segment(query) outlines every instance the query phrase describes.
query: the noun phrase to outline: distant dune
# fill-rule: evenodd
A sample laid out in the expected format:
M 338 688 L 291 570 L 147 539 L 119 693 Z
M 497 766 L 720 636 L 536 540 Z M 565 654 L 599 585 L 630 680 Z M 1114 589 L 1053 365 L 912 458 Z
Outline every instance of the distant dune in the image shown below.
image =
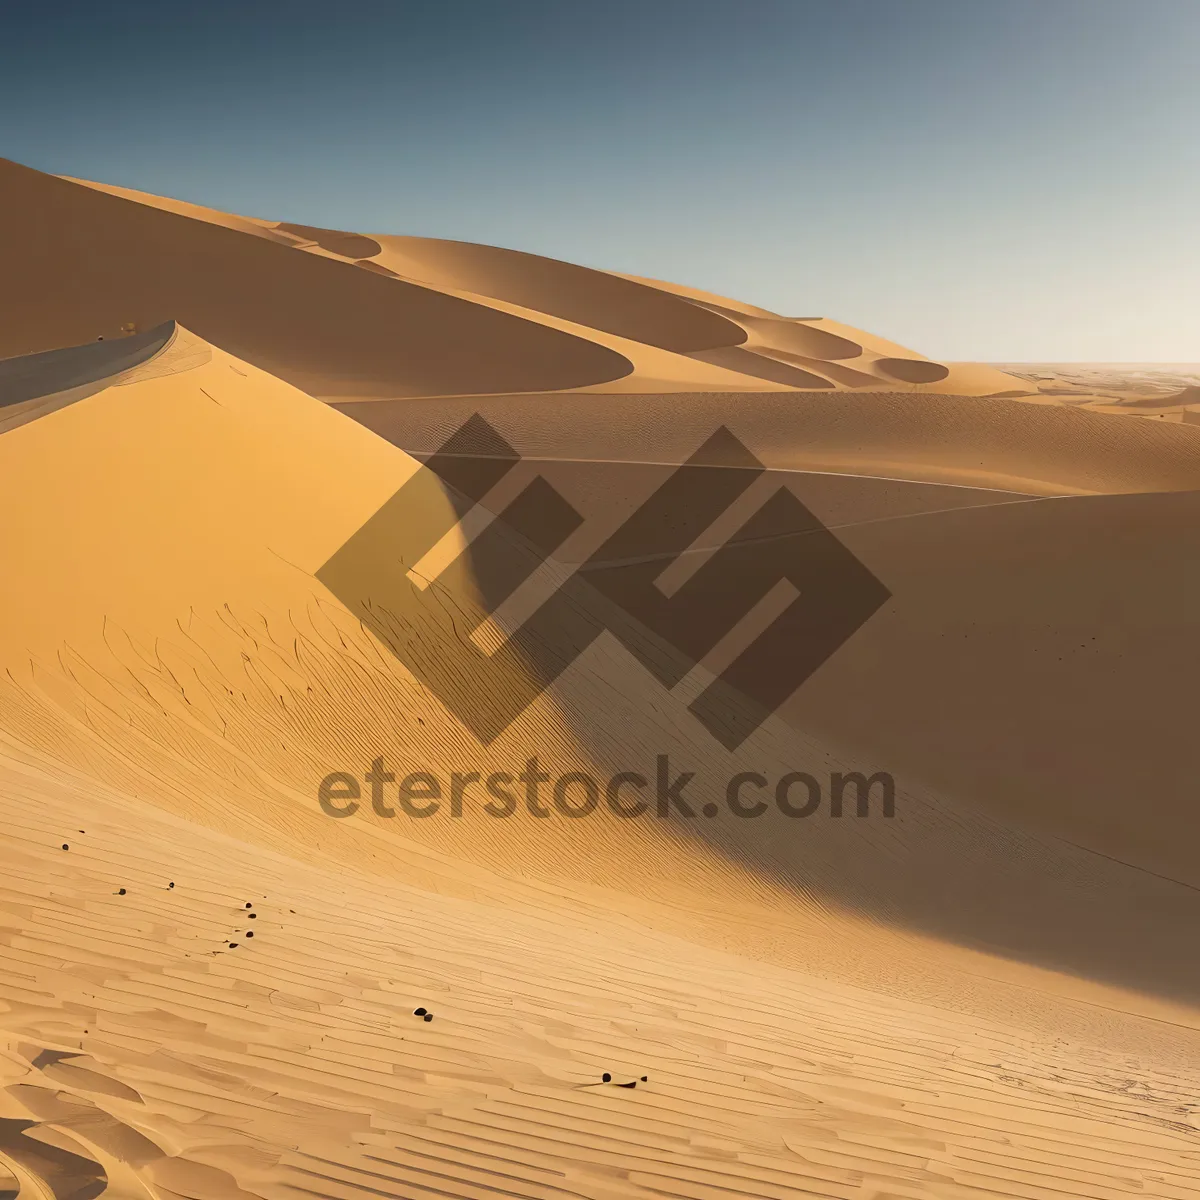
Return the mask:
M 254 220 L 0 163 L 0 559 L 8 585 L 0 602 L 0 1198 L 211 1200 L 297 1197 L 770 1198 L 1188 1197 L 1200 1176 L 1200 968 L 1190 944 L 1200 918 L 1191 697 L 1200 588 L 1200 429 L 1060 402 L 1027 380 L 983 365 L 938 363 L 825 318 L 788 319 L 732 300 L 495 248 Z M 461 664 L 518 620 L 493 604 L 484 566 L 520 561 L 564 503 L 577 514 L 532 584 L 551 590 L 594 559 L 598 548 L 720 426 L 768 466 L 749 500 L 790 492 L 887 588 L 888 601 L 736 750 L 725 750 L 689 709 L 711 661 L 669 690 L 626 647 L 598 592 L 580 591 L 579 612 L 608 626 L 540 695 L 532 658 L 499 655 L 449 687 L 537 697 L 486 747 L 421 678 L 426 664 Z M 535 759 L 549 779 L 688 772 L 693 818 L 484 814 L 484 778 Z M 809 818 L 735 816 L 724 786 L 737 773 L 894 775 L 894 813 L 834 814 L 829 791 Z M 522 457 L 483 499 L 493 514 L 533 489 L 528 530 L 459 521 L 461 501 L 420 464 L 476 413 Z M 374 759 L 458 790 L 464 814 L 383 815 L 364 778 Z M 669 569 L 701 567 L 734 527 L 646 557 Z M 334 820 L 317 799 L 331 772 L 363 780 L 352 815 Z M 793 547 L 814 532 L 801 516 L 770 535 Z M 442 529 L 442 571 L 426 565 L 421 539 Z
M 952 368 L 840 326 L 824 333 L 825 322 L 788 320 L 757 309 L 746 315 L 659 285 L 509 250 L 429 239 L 353 234 L 235 216 L 134 191 L 49 176 L 0 160 L 7 218 L 0 237 L 17 306 L 4 314 L 0 353 L 10 356 L 116 335 L 126 321 L 144 329 L 172 319 L 321 398 L 358 399 L 592 388 L 634 392 L 650 390 L 760 390 L 916 386 L 966 394 L 1035 389 L 988 367 Z M 54 284 L 67 270 L 78 283 L 68 298 Z

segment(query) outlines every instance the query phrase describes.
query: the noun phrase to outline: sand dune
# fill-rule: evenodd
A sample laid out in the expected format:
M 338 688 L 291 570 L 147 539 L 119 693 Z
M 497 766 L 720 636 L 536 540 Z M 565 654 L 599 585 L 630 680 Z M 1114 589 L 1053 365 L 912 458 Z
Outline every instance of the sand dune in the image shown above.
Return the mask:
M 1200 490 L 1200 441 L 1192 428 L 1009 399 L 872 392 L 780 394 L 709 392 L 633 395 L 503 396 L 423 401 L 420 405 L 384 401 L 336 406 L 397 445 L 419 453 L 431 452 L 475 412 L 485 414 L 522 454 L 584 462 L 596 460 L 682 462 L 718 424 L 727 424 L 769 467 L 950 484 L 1037 495 Z M 562 420 L 547 421 L 547 411 L 561 413 Z
M 1187 1196 L 1195 1183 L 1194 1081 L 1181 1043 L 1173 1063 L 1132 1051 L 1110 1056 L 1067 1038 L 1015 1036 L 1011 1026 L 760 965 L 615 921 L 580 921 L 579 910 L 514 882 L 505 886 L 502 913 L 489 903 L 441 897 L 400 880 L 374 887 L 175 822 L 88 785 L 49 782 L 32 765 L 6 780 L 5 794 L 39 802 L 17 810 L 3 901 L 33 908 L 5 962 L 4 1139 L 0 1154 L 28 1179 L 127 1173 L 154 1188 L 117 1195 L 247 1196 L 662 1196 L 830 1197 Z M 59 970 L 63 947 L 103 968 L 103 985 Z M 71 876 L 62 879 L 55 839 L 72 826 Z M 255 905 L 255 942 L 242 940 L 246 898 Z M 72 1160 L 37 1137 L 71 1142 Z M 604 1070 L 636 1090 L 599 1085 Z M 434 1010 L 431 1025 L 410 1015 L 417 1005 Z M 90 819 L 86 836 L 72 830 L 82 808 Z M 165 890 L 165 864 L 179 877 Z
M 693 288 L 587 268 L 519 251 L 436 239 L 357 233 L 227 213 L 114 185 L 49 176 L 0 160 L 8 220 L 0 228 L 0 246 L 24 305 L 5 316 L 0 352 L 8 357 L 114 335 L 126 324 L 143 330 L 174 319 L 319 398 L 343 402 L 400 397 L 581 390 L 607 393 L 866 390 L 1013 397 L 1044 403 L 1088 404 L 1101 412 L 1182 421 L 1190 399 L 1160 409 L 1104 388 L 1143 385 L 1087 370 L 1019 366 L 1011 372 L 982 364 L 936 362 L 895 343 L 827 318 L 793 318 Z M 70 303 L 46 289 L 65 270 L 81 278 Z M 1078 384 L 1085 378 L 1102 390 L 1090 393 Z
M 380 263 L 409 278 L 515 303 L 524 308 L 564 318 L 575 323 L 682 354 L 742 344 L 747 333 L 738 323 L 648 285 L 531 254 L 472 244 L 411 237 L 390 237 L 382 239 L 382 253 L 376 252 Z
M 1017 366 L 1010 371 L 978 363 L 936 362 L 893 342 L 826 318 L 792 318 L 694 288 L 593 269 L 513 250 L 437 239 L 338 231 L 292 222 L 237 215 L 109 184 L 48 176 L 0 159 L 7 211 L 0 238 L 16 294 L 27 298 L 0 327 L 0 355 L 13 356 L 114 335 L 125 325 L 146 329 L 173 319 L 319 398 L 343 402 L 400 397 L 582 390 L 608 393 L 869 390 L 1012 397 L 1044 403 L 1085 404 L 1103 412 L 1181 421 L 1193 405 L 1185 396 L 1170 406 L 1135 402 L 1138 389 L 1195 373 Z M 70 303 L 47 288 L 66 271 L 80 279 Z
M 516 251 L 440 240 L 342 232 L 221 212 L 120 187 L 50 176 L 0 160 L 7 218 L 0 230 L 0 247 L 11 267 L 14 293 L 27 297 L 20 311 L 7 314 L 0 349 L 8 357 L 113 335 L 127 322 L 143 329 L 173 319 L 320 398 L 343 400 L 584 388 L 636 393 L 647 391 L 824 389 L 882 385 L 972 395 L 1036 390 L 1022 381 L 990 368 L 929 363 L 918 354 L 829 321 L 796 321 L 746 306 Z M 70 303 L 48 289 L 65 270 L 80 278 Z M 853 357 L 855 371 L 836 365 Z
M 1194 889 L 1022 826 L 1023 812 L 959 776 L 953 794 L 905 762 L 896 822 L 815 818 L 798 838 L 783 818 L 697 822 L 507 819 L 329 820 L 313 800 L 331 766 L 362 772 L 374 754 L 443 773 L 479 759 L 463 727 L 382 647 L 399 636 L 454 654 L 455 624 L 438 598 L 398 584 L 385 556 L 366 558 L 359 597 L 388 618 L 371 628 L 315 575 L 418 469 L 416 461 L 341 414 L 176 326 L 161 349 L 96 392 L 0 436 L 0 483 L 8 508 L 37 514 L 0 532 L 0 554 L 23 586 L 6 600 L 0 709 L 11 867 L 4 887 L 12 930 L 3 942 L 4 1165 L 23 1186 L 68 1195 L 105 1178 L 133 1195 L 485 1194 L 499 1186 L 516 1195 L 993 1195 L 1021 1180 L 1036 1193 L 1183 1195 L 1195 1171 L 1195 1117 L 1179 1107 L 1197 1060 L 1196 964 L 1173 950 L 1200 913 Z M 796 709 L 763 727 L 739 756 L 725 755 L 617 644 L 598 643 L 484 755 L 494 767 L 536 754 L 547 771 L 646 769 L 663 752 L 698 774 L 701 802 L 742 762 L 776 776 L 790 769 L 874 769 L 898 751 L 873 724 Z M 807 476 L 810 504 L 879 539 L 859 552 L 894 578 L 900 564 L 934 593 L 962 548 L 928 532 L 947 520 L 1057 512 L 1019 494 L 983 499 L 975 489 Z M 566 489 L 608 498 L 593 539 L 648 482 L 530 463 Z M 87 348 L 8 369 L 12 379 L 58 381 Z M 1097 816 L 1075 813 L 1068 795 L 1055 814 L 1088 834 Z M 1133 1098 L 1111 1086 L 1122 1069 L 1148 1082 Z M 1185 813 L 1167 809 L 1176 839 L 1188 832 Z M 405 561 L 406 528 L 383 537 Z
M 298 252 L 297 248 L 6 164 L 0 166 L 6 215 L 0 233 L 7 278 L 1 352 L 7 356 L 115 336 L 127 322 L 142 330 L 172 319 L 318 395 L 383 396 L 571 386 L 619 378 L 631 369 L 627 359 L 592 342 L 447 294 L 363 271 L 337 257 Z M 66 293 L 59 283 L 65 276 L 74 284 Z
M 1088 497 L 943 511 L 894 527 L 871 523 L 843 529 L 842 537 L 861 559 L 896 585 L 895 601 L 796 697 L 788 719 L 851 746 L 866 741 L 897 768 L 984 808 L 1123 861 L 1200 888 L 1190 781 L 1200 772 L 1191 731 L 1190 683 L 1200 668 L 1192 626 L 1200 593 L 1196 532 L 1200 492 Z
M 73 348 L 0 361 L 0 431 L 15 427 L 83 398 L 108 386 L 123 373 L 134 369 L 163 350 L 174 333 L 174 323 L 167 323 L 142 335 L 97 342 Z
M 733 300 L 501 250 L 239 217 L 0 164 L 6 260 L 0 373 L 0 557 L 11 585 L 0 602 L 0 1196 L 211 1200 L 296 1197 L 777 1198 L 1190 1197 L 1200 1180 L 1200 971 L 1188 941 L 1200 918 L 1189 723 L 1200 433 L 1194 426 L 1084 410 L 988 366 L 940 363 L 823 318 L 787 319 Z M 629 516 L 720 425 L 771 468 L 745 495 L 755 505 L 782 489 L 802 503 L 769 537 L 799 549 L 819 517 L 890 597 L 781 709 L 729 751 L 700 724 L 693 703 L 718 669 L 710 657 L 668 689 L 642 664 L 672 651 L 611 602 L 606 583 L 630 571 L 702 570 L 738 526 L 702 529 L 678 561 L 654 539 L 598 560 Z M 687 774 L 692 818 L 528 811 L 488 817 L 481 778 L 535 758 L 548 777 Z M 790 773 L 892 772 L 895 811 L 744 818 L 729 811 L 725 783 L 748 769 L 773 782 Z M 477 412 L 523 457 L 480 491 L 490 527 L 419 464 Z M 511 654 L 500 644 L 528 606 L 582 574 L 571 617 L 606 627 L 542 691 L 537 644 Z M 317 794 L 331 771 L 363 777 L 374 759 L 439 780 L 442 807 L 426 819 L 377 810 L 366 784 L 345 820 L 322 813 Z M 531 701 L 487 746 L 453 713 L 478 691 Z M 733 452 L 705 469 L 714 490 L 742 470 Z M 484 479 L 497 460 L 466 454 L 460 479 Z M 513 571 L 535 558 L 545 564 L 523 589 Z M 731 724 L 754 705 L 726 691 Z M 712 604 L 738 598 L 736 571 Z

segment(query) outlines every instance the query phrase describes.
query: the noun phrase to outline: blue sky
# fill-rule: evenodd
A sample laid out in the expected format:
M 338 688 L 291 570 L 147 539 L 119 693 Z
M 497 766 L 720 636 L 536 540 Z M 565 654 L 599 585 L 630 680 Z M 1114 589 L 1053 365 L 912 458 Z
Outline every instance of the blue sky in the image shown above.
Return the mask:
M 741 0 L 605 0 L 255 4 L 208 0 L 205 4 L 33 4 L 0 8 L 0 154 L 41 169 L 136 187 L 241 213 L 363 231 L 407 233 L 487 242 L 708 288 L 792 315 L 836 317 L 940 357 L 997 361 L 1200 361 L 1200 0 Z

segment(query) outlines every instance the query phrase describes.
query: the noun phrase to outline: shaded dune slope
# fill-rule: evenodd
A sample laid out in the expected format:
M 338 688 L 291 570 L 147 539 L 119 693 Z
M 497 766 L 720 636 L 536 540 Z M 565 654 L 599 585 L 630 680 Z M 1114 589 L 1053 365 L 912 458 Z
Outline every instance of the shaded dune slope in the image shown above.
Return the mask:
M 1200 649 L 1192 632 L 1200 599 L 1200 491 L 1174 494 L 1086 497 L 937 512 L 897 524 L 844 527 L 839 535 L 862 561 L 893 583 L 893 601 L 791 700 L 787 719 L 845 745 L 869 745 L 903 777 L 925 781 L 997 817 L 1035 828 L 1200 888 L 1195 848 L 1200 834 L 1192 786 L 1200 771 L 1191 697 L 1200 668 Z
M 638 461 L 683 462 L 718 426 L 727 425 L 768 467 L 907 479 L 1044 495 L 1200 490 L 1200 435 L 1194 427 L 1134 420 L 1000 398 L 855 392 L 789 394 L 709 393 L 603 396 L 504 396 L 339 406 L 342 410 L 397 445 L 419 454 L 432 452 L 476 411 L 486 416 L 523 455 L 583 461 Z M 551 407 L 559 419 L 546 420 Z

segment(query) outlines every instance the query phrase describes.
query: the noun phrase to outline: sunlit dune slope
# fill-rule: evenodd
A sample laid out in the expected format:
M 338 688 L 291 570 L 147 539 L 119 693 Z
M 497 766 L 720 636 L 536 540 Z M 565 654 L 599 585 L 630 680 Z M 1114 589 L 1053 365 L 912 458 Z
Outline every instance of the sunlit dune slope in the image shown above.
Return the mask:
M 536 255 L 467 243 L 412 237 L 382 237 L 377 261 L 410 278 L 434 282 L 563 318 L 583 326 L 680 353 L 710 350 L 739 345 L 746 340 L 746 331 L 736 322 L 656 287 Z
M 1081 1004 L 1067 1012 L 1089 1035 L 1028 1034 L 1026 989 L 992 985 L 1010 1011 L 997 1021 L 710 951 L 510 880 L 497 899 L 472 899 L 314 866 L 177 821 L 86 779 L 64 779 L 26 761 L 0 773 L 7 856 L 0 891 L 0 1185 L 23 1186 L 20 1197 L 78 1196 L 98 1181 L 129 1200 L 273 1200 L 317 1194 L 347 1200 L 505 1196 L 544 1200 L 651 1200 L 665 1195 L 777 1200 L 814 1195 L 842 1200 L 1133 1196 L 1180 1200 L 1196 1180 L 1196 1044 L 1187 1030 L 1172 1029 L 1173 1050 L 1153 1050 L 1128 1017 Z M 1036 1006 L 1043 1026 L 1063 1023 L 1064 1009 L 1043 995 Z
M 890 761 L 887 739 L 795 712 L 766 722 L 735 753 L 724 750 L 687 709 L 703 676 L 666 691 L 611 633 L 598 638 L 486 748 L 402 662 L 472 662 L 469 636 L 484 603 L 483 551 L 451 533 L 440 572 L 421 557 L 435 533 L 455 527 L 457 501 L 416 460 L 357 422 L 178 325 L 140 337 L 0 366 L 0 406 L 72 395 L 0 433 L 0 557 L 11 580 L 0 609 L 0 788 L 7 857 L 0 902 L 0 1166 L 32 1196 L 79 1194 L 101 1179 L 137 1200 L 399 1195 L 571 1197 L 910 1197 L 1121 1194 L 1178 1197 L 1196 1173 L 1195 1061 L 1200 1061 L 1200 967 L 1178 949 L 1200 918 L 1200 891 L 1050 834 L 1021 810 Z M 1038 516 L 1075 503 L 920 484 L 772 475 L 824 515 L 894 593 L 934 592 L 949 568 L 1002 571 L 1004 558 L 925 523 L 956 521 L 1058 555 L 1071 528 Z M 468 790 L 462 816 L 384 817 L 365 801 L 345 820 L 321 813 L 317 789 L 332 770 L 361 775 L 380 756 L 396 774 L 517 771 L 534 755 L 547 774 L 687 771 L 693 808 L 719 803 L 716 818 L 623 819 L 601 807 L 586 819 L 486 816 Z M 736 818 L 724 807 L 726 781 L 750 767 L 772 781 L 791 771 L 895 771 L 895 815 Z M 543 475 L 589 518 L 546 571 L 557 579 L 654 483 L 644 467 L 523 462 L 511 489 Z M 464 685 L 518 692 L 529 683 L 523 663 L 477 664 Z M 1187 497 L 1113 497 L 1110 524 L 1167 520 L 1138 502 Z M 1146 558 L 1146 590 L 1181 584 L 1165 558 Z M 577 602 L 621 633 L 620 618 L 585 590 Z M 500 529 L 501 550 L 528 553 L 524 539 Z M 979 689 L 997 664 L 976 659 Z M 1025 566 L 1029 588 L 1054 575 Z

